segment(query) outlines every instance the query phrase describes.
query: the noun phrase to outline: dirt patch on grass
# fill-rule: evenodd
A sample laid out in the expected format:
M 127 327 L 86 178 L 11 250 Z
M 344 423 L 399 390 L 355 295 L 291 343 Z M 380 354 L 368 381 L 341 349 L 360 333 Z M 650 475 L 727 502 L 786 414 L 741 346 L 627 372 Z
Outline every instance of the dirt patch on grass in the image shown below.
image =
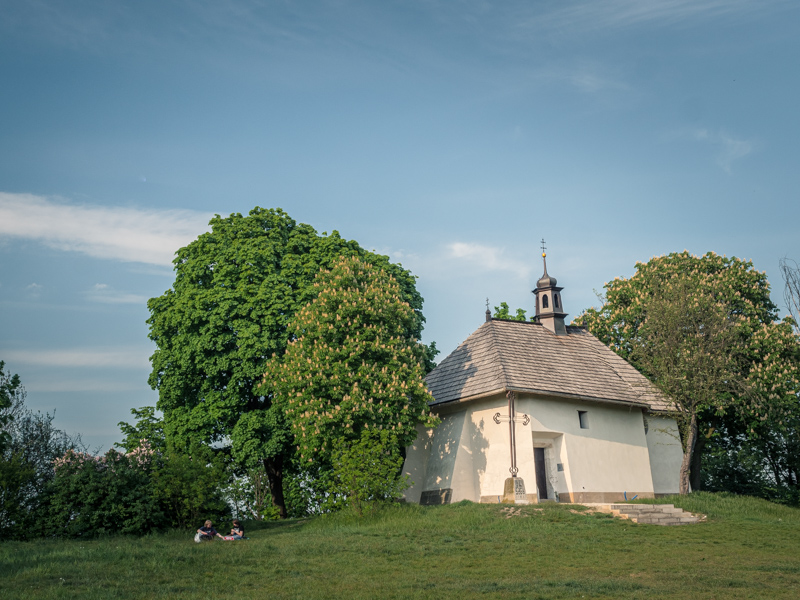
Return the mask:
M 542 513 L 543 509 L 539 508 L 525 509 L 518 507 L 509 506 L 504 508 L 500 511 L 507 520 L 514 517 L 529 517 L 531 512 L 536 513 Z

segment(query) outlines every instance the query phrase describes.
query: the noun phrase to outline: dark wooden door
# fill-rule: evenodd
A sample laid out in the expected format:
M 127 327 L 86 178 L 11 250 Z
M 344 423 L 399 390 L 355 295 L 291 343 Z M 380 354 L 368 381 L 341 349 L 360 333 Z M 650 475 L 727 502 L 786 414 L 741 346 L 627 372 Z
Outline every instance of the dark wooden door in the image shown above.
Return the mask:
M 539 500 L 544 500 L 548 499 L 545 466 L 545 448 L 534 448 L 535 469 L 536 475 L 536 482 Z

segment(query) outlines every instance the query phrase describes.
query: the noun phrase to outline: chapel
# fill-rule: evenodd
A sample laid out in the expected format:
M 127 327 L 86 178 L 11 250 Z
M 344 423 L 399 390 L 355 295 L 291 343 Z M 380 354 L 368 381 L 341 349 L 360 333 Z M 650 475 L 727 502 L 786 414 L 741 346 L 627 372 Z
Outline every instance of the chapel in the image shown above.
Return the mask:
M 434 399 L 430 408 L 442 421 L 435 429 L 418 428 L 418 439 L 408 448 L 404 471 L 411 484 L 405 494 L 405 500 L 422 504 L 443 504 L 465 500 L 490 503 L 509 501 L 508 482 L 515 483 L 516 502 L 606 503 L 678 493 L 682 450 L 678 429 L 668 400 L 632 366 L 582 327 L 566 326 L 562 289 L 547 271 L 546 256 L 543 251 L 544 272 L 533 291 L 536 304 L 534 320 L 525 322 L 492 318 L 487 306 L 485 321 L 425 378 Z

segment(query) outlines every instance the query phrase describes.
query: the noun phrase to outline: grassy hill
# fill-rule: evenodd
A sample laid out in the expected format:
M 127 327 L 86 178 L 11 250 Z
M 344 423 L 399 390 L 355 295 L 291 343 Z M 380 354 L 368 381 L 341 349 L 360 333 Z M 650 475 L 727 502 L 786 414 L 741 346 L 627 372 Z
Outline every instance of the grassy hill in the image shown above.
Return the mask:
M 177 532 L 141 538 L 118 537 L 81 541 L 7 542 L 0 544 L 0 582 L 3 599 L 22 598 L 367 598 L 496 599 L 525 598 L 797 598 L 800 587 L 800 511 L 751 498 L 700 493 L 667 500 L 688 510 L 709 515 L 706 523 L 677 527 L 638 525 L 569 505 L 532 505 L 510 514 L 506 506 L 463 503 L 443 507 L 395 506 L 360 521 L 344 515 L 300 521 L 272 522 L 248 529 L 249 541 L 193 544 L 190 534 Z

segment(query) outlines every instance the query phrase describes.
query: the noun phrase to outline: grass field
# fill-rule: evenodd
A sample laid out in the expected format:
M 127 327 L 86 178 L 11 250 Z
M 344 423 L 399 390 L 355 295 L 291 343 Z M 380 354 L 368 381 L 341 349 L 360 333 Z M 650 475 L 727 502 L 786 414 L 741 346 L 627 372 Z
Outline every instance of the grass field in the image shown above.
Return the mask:
M 246 541 L 195 544 L 188 533 L 175 532 L 142 538 L 117 537 L 82 541 L 7 542 L 0 544 L 0 597 L 9 600 L 16 598 L 419 598 L 467 600 L 473 598 L 800 598 L 800 511 L 756 499 L 700 493 L 668 500 L 688 510 L 709 515 L 706 523 L 677 527 L 638 525 L 568 505 L 524 506 L 521 516 L 509 517 L 503 506 L 463 503 L 440 507 L 398 505 L 361 520 L 344 515 L 300 521 L 274 522 L 250 527 Z

